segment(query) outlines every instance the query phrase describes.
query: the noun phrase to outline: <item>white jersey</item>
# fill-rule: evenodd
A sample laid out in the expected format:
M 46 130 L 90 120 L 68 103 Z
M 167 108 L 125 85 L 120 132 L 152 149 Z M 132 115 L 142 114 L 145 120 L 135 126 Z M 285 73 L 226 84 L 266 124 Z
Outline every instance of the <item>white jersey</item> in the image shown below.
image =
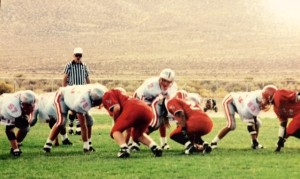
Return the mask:
M 101 89 L 103 89 L 103 93 L 108 90 L 103 85 L 97 84 L 90 84 L 86 85 L 81 85 L 69 86 L 60 88 L 60 91 L 63 96 L 64 100 L 64 102 L 70 110 L 74 111 L 78 113 L 82 113 L 85 114 L 93 107 L 91 101 L 89 93 L 92 88 L 96 85 Z
M 52 93 L 46 93 L 39 95 L 39 97 L 37 101 L 37 106 L 35 109 L 34 114 L 37 112 L 39 115 L 39 119 L 41 122 L 45 122 L 48 120 L 50 120 L 50 116 L 51 117 L 55 119 L 56 119 L 57 116 L 54 101 L 55 95 L 56 93 L 54 92 L 50 92 Z M 35 115 L 35 119 L 37 116 L 38 115 Z
M 177 91 L 177 85 L 174 81 L 173 83 L 168 90 L 164 91 L 160 88 L 159 81 L 159 77 L 155 77 L 145 80 L 144 82 L 136 91 L 137 98 L 138 98 L 145 101 L 148 105 L 150 105 L 158 95 L 169 96 L 175 95 Z
M 16 92 L 18 93 L 9 94 L 5 94 L 1 95 L 0 100 L 0 118 L 1 122 L 0 123 L 4 125 L 14 125 L 15 123 L 15 118 L 17 118 L 21 116 L 22 114 L 20 96 L 20 92 Z
M 249 92 L 245 92 L 231 93 L 232 98 L 235 105 L 238 113 L 243 120 L 249 120 L 255 118 L 253 117 L 257 117 L 260 111 L 260 107 L 259 100 L 260 100 L 262 95 L 262 91 L 261 90 L 257 90 L 255 91 Z

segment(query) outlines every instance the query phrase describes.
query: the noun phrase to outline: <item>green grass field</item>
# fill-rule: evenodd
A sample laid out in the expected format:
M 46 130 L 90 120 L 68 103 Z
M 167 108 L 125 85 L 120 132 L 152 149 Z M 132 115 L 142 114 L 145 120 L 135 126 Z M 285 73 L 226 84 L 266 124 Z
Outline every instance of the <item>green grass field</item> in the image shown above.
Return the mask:
M 80 178 L 299 178 L 298 166 L 300 155 L 300 141 L 294 138 L 290 138 L 282 152 L 278 154 L 273 152 L 277 139 L 277 130 L 278 123 L 277 119 L 262 119 L 263 123 L 260 135 L 260 142 L 267 148 L 255 151 L 250 148 L 250 138 L 246 129 L 246 125 L 238 119 L 237 124 L 237 129 L 224 138 L 219 144 L 219 148 L 206 155 L 200 154 L 196 154 L 189 156 L 182 155 L 183 147 L 169 140 L 171 150 L 164 152 L 163 157 L 159 158 L 153 157 L 149 149 L 143 146 L 141 152 L 131 153 L 131 158 L 125 159 L 120 159 L 116 157 L 118 147 L 113 140 L 109 137 L 109 133 L 111 124 L 111 119 L 105 115 L 95 117 L 95 124 L 93 134 L 93 145 L 97 150 L 95 153 L 87 154 L 82 153 L 82 143 L 79 136 L 69 136 L 74 146 L 64 146 L 54 147 L 51 154 L 46 154 L 41 151 L 49 132 L 48 125 L 39 123 L 32 129 L 23 143 L 22 149 L 23 153 L 20 158 L 11 157 L 9 153 L 9 143 L 5 135 L 4 127 L 1 125 L 0 138 L 0 166 L 1 178 Z M 208 135 L 203 138 L 210 142 L 215 135 L 225 124 L 225 119 L 221 118 L 214 118 L 214 130 Z M 150 135 L 159 143 L 158 133 L 156 132 Z

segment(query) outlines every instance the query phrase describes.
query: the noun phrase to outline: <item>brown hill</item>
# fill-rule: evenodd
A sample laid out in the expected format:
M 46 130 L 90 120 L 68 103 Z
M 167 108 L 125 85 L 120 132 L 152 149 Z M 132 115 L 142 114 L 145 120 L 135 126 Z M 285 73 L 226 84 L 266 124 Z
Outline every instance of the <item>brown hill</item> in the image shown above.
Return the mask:
M 270 9 L 267 0 L 242 0 L 236 1 L 200 0 L 129 0 L 115 1 L 93 0 L 68 0 L 64 1 L 56 0 L 49 1 L 27 0 L 3 0 L 0 12 L 0 70 L 3 76 L 12 76 L 16 74 L 28 74 L 36 73 L 44 77 L 60 75 L 66 62 L 71 59 L 73 47 L 79 46 L 84 48 L 84 59 L 89 66 L 95 77 L 125 76 L 129 78 L 134 78 L 141 75 L 146 76 L 158 74 L 161 69 L 165 67 L 173 68 L 179 76 L 193 76 L 193 78 L 231 78 L 253 76 L 273 79 L 291 77 L 299 75 L 300 64 L 298 60 L 300 56 L 300 22 L 288 22 L 278 18 Z

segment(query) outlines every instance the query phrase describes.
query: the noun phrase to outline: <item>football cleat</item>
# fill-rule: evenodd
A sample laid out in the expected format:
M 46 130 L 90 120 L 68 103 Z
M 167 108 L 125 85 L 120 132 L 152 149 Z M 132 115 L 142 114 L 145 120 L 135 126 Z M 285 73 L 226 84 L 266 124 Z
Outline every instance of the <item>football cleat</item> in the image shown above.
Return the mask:
M 155 145 L 151 147 L 151 150 L 153 154 L 157 157 L 161 157 L 163 152 L 162 149 Z
M 92 152 L 88 149 L 84 148 L 83 148 L 83 152 L 86 153 Z
M 76 130 L 75 135 L 81 135 L 81 131 L 77 131 Z
M 216 149 L 217 147 L 217 143 L 215 141 L 214 143 L 212 142 L 210 146 L 211 146 L 211 149 Z
M 51 152 L 51 148 L 52 144 L 50 143 L 46 143 L 43 148 L 44 152 L 49 153 Z
M 118 158 L 127 158 L 131 155 L 130 154 L 128 147 L 124 147 L 120 148 L 120 149 L 117 155 Z
M 17 157 L 21 156 L 22 151 L 19 149 L 18 151 L 14 151 L 13 147 L 12 149 L 11 147 L 10 153 L 11 155 Z
M 257 149 L 263 149 L 264 148 L 263 145 L 262 145 L 258 143 L 259 144 L 252 144 L 252 149 L 256 150 Z
M 164 150 L 169 150 L 170 148 L 170 146 L 166 143 L 160 147 Z
M 74 131 L 71 127 L 68 131 L 69 134 L 72 135 L 74 134 Z
M 137 143 L 133 142 L 128 145 L 129 149 L 129 150 L 134 152 L 135 151 L 140 151 L 140 145 Z
M 63 140 L 62 143 L 64 145 L 72 145 L 72 142 L 67 138 Z
M 192 154 L 192 153 L 196 152 L 196 149 L 193 144 L 190 143 L 186 148 L 184 152 L 186 155 Z
M 212 150 L 211 145 L 210 147 L 208 143 L 204 143 L 203 146 L 203 153 L 210 153 Z
M 90 145 L 89 151 L 91 152 L 95 152 L 96 150 L 91 146 Z

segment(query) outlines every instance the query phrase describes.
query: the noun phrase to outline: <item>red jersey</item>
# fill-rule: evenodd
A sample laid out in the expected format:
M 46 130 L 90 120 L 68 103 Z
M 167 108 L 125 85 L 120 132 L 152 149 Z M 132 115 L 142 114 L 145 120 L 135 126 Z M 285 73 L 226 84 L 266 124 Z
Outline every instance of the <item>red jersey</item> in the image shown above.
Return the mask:
M 102 101 L 104 107 L 109 111 L 111 111 L 112 107 L 113 107 L 117 104 L 119 104 L 121 106 L 121 110 L 130 97 L 127 95 L 123 94 L 120 90 L 114 89 L 107 91 L 104 95 Z
M 188 101 L 177 98 L 172 98 L 169 102 L 168 100 L 167 107 L 168 111 L 173 115 L 180 111 L 183 111 L 187 119 L 188 118 L 189 118 L 193 115 L 202 115 L 204 113 L 200 107 L 194 102 L 192 101 Z
M 281 121 L 287 121 L 288 118 L 293 118 L 295 115 L 300 114 L 300 103 L 297 98 L 298 93 L 294 91 L 286 90 L 278 90 L 274 95 L 274 111 L 280 120 Z

